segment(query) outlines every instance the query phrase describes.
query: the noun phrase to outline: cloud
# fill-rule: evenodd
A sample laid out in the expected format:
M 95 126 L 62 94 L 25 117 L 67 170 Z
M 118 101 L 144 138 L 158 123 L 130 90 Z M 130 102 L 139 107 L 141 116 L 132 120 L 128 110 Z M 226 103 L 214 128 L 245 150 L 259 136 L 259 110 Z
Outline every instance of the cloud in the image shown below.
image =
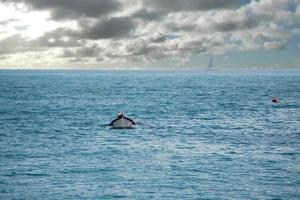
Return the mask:
M 9 18 L 11 19 L 2 20 L 0 21 L 0 25 L 3 26 L 4 26 L 11 23 L 16 22 L 19 20 L 15 18 Z
M 5 60 L 9 58 L 8 56 L 0 56 L 0 60 Z
M 81 23 L 81 30 L 79 31 L 68 31 L 68 34 L 78 38 L 91 39 L 95 40 L 99 39 L 116 38 L 128 36 L 130 33 L 135 27 L 135 25 L 132 19 L 128 17 L 115 17 L 107 19 L 103 20 L 100 20 L 94 23 L 89 24 L 88 22 L 84 23 Z
M 221 9 L 236 8 L 240 5 L 240 1 L 236 0 L 221 0 L 223 1 L 217 0 L 167 0 L 144 0 L 145 7 L 148 7 L 149 9 L 167 13 L 185 11 L 203 11 L 217 9 Z
M 186 38 L 186 39 L 179 42 L 178 48 L 180 52 L 188 54 L 198 54 L 204 52 L 209 52 L 213 50 L 216 47 L 223 45 L 225 45 L 223 39 L 217 36 L 204 36 L 200 37 Z
M 264 46 L 265 49 L 270 50 L 282 50 L 284 47 L 283 43 L 279 41 L 273 41 L 269 42 L 264 42 L 263 46 Z
M 167 36 L 163 35 L 165 34 L 159 33 L 157 33 L 153 35 L 150 39 L 152 43 L 161 43 L 166 41 L 167 40 Z
M 27 40 L 20 35 L 14 35 L 1 40 L 0 41 L 0 47 L 1 45 L 0 51 L 0 55 L 5 55 L 17 53 L 22 52 L 31 51 L 36 50 L 36 46 L 35 48 L 34 46 L 29 44 Z
M 94 46 L 81 47 L 78 49 L 74 51 L 73 49 L 73 51 L 70 49 L 65 49 L 62 55 L 62 57 L 67 58 L 73 57 L 78 59 L 87 58 L 97 58 L 103 50 L 101 50 L 103 49 L 97 46 L 99 45 L 92 45 Z
M 253 28 L 258 26 L 259 22 L 254 16 L 248 15 L 242 10 L 238 10 L 240 11 L 232 12 L 232 11 L 220 13 L 215 19 L 215 20 L 210 21 L 211 23 L 212 30 L 214 30 L 222 32 L 234 31 L 239 30 L 245 30 Z
M 36 39 L 28 39 L 18 34 L 10 36 L 1 40 L 0 41 L 0 55 L 4 55 L 20 53 L 29 52 L 35 52 L 46 51 L 50 49 L 48 48 L 58 48 L 75 47 L 79 47 L 83 45 L 87 42 L 65 36 L 64 31 L 63 29 L 57 29 L 56 31 L 47 33 L 41 37 Z
M 159 20 L 162 16 L 163 14 L 161 12 L 155 11 L 149 11 L 145 9 L 140 9 L 142 10 L 139 10 L 132 14 L 133 19 L 134 18 L 137 18 L 148 21 L 157 20 Z
M 78 47 L 83 45 L 87 42 L 81 40 L 75 39 L 77 38 L 68 37 L 65 30 L 61 28 L 59 28 L 54 31 L 48 32 L 43 35 L 43 36 L 31 41 L 30 42 L 36 46 L 48 48 L 55 47 Z
M 27 33 L 31 30 L 30 24 L 22 24 L 22 19 L 1 19 L 0 23 L 10 28 L 1 28 L 0 33 L 0 42 L 1 48 L 0 55 L 31 52 L 52 52 L 53 61 L 75 62 L 86 63 L 99 63 L 138 62 L 153 62 L 168 58 L 179 58 L 185 60 L 190 56 L 211 53 L 222 53 L 233 50 L 245 51 L 258 49 L 269 50 L 284 50 L 286 45 L 290 38 L 299 33 L 300 17 L 300 9 L 299 0 L 264 0 L 258 1 L 254 0 L 246 4 L 241 4 L 239 0 L 100 0 L 0 0 L 0 2 L 9 2 L 23 3 L 30 8 L 26 12 L 22 11 L 24 15 L 33 11 L 48 11 L 48 25 L 53 22 L 53 28 L 45 30 L 42 35 L 37 38 L 23 34 L 25 28 Z M 35 23 L 35 27 L 45 28 Z M 2 34 L 1 30 L 6 32 Z
M 121 9 L 121 3 L 117 0 L 9 0 L 11 1 L 5 0 L 0 1 L 5 2 L 12 3 L 10 2 L 20 3 L 24 3 L 32 9 L 37 10 L 49 10 L 53 19 L 58 20 L 76 19 L 81 17 L 85 17 L 96 18 L 109 13 L 117 11 Z
M 253 16 L 246 14 L 243 10 L 231 11 L 225 10 L 227 11 L 221 11 L 217 13 L 210 15 L 203 15 L 197 16 L 190 14 L 175 14 L 179 16 L 174 16 L 167 21 L 166 26 L 173 31 L 188 32 L 209 33 L 209 34 L 217 32 L 227 32 L 234 31 L 245 30 L 257 27 L 259 25 L 259 21 Z M 182 17 L 184 20 L 173 20 L 174 17 L 177 19 Z

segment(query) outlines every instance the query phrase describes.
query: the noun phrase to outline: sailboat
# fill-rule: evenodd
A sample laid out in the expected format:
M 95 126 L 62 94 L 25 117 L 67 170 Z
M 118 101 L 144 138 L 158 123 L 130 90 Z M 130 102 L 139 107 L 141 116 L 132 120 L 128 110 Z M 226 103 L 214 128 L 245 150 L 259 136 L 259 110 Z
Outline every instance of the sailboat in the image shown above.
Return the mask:
M 208 66 L 206 70 L 207 71 L 216 71 L 218 70 L 214 67 L 213 62 L 213 55 L 210 55 Z

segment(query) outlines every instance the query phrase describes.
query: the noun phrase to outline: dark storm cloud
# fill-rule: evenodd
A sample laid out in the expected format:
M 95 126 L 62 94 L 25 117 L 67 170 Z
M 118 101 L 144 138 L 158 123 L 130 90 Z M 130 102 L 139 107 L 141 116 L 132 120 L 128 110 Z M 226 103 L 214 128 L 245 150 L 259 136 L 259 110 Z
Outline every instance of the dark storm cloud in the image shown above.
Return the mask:
M 137 18 L 142 19 L 146 21 L 148 21 L 157 20 L 161 18 L 163 14 L 160 12 L 150 11 L 143 9 L 141 10 L 140 10 L 136 12 L 132 15 L 133 18 Z
M 175 31 L 194 32 L 208 33 L 217 32 L 225 32 L 238 31 L 250 29 L 254 28 L 258 26 L 259 26 L 260 21 L 257 19 L 253 17 L 249 16 L 234 18 L 234 15 L 226 15 L 228 16 L 223 16 L 221 19 L 207 18 L 204 23 L 199 23 L 191 21 L 190 23 L 180 23 L 182 24 L 171 23 L 167 24 L 167 27 L 171 30 Z
M 145 6 L 153 9 L 154 10 L 168 13 L 170 12 L 191 11 L 202 11 L 216 9 L 222 9 L 235 8 L 239 6 L 241 1 L 237 0 L 145 0 Z
M 11 3 L 13 2 L 18 3 L 22 2 L 24 3 L 33 9 L 38 10 L 51 10 L 52 18 L 57 20 L 66 19 L 75 19 L 81 17 L 85 17 L 96 18 L 102 15 L 104 15 L 121 9 L 121 3 L 117 0 L 1 0 L 2 2 Z
M 80 49 L 76 51 L 76 56 L 79 57 L 97 57 L 101 51 L 102 49 L 97 46 L 98 45 L 94 45 L 90 47 L 86 47 L 80 48 Z
M 85 39 L 90 39 L 95 40 L 100 39 L 117 38 L 121 38 L 129 35 L 131 31 L 135 28 L 135 25 L 131 18 L 125 17 L 113 17 L 115 18 L 110 18 L 106 20 L 100 20 L 93 24 L 78 23 L 81 27 L 82 31 L 68 31 L 68 34 L 74 37 Z
M 63 54 L 59 57 L 64 58 L 69 58 L 69 62 L 74 63 L 82 62 L 86 62 L 89 59 L 94 59 L 98 61 L 99 61 L 102 59 L 99 57 L 103 51 L 104 50 L 96 45 L 92 45 L 94 46 L 82 47 L 76 50 L 68 49 L 64 49 Z

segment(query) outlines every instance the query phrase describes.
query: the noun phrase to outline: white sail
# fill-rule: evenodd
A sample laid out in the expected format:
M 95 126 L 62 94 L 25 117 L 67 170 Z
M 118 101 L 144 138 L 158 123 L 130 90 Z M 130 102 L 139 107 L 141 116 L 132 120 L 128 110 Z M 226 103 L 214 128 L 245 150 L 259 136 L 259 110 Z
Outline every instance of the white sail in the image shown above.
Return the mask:
M 206 71 L 216 71 L 215 67 L 214 66 L 214 61 L 213 54 L 211 54 L 209 58 L 208 66 Z

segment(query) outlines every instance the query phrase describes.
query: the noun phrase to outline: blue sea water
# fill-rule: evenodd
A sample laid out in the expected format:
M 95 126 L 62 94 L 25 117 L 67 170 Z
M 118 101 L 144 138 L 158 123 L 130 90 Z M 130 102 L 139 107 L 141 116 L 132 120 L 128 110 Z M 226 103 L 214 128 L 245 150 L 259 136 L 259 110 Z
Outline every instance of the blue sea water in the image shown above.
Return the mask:
M 188 72 L 96 71 L 0 71 L 0 199 L 300 199 L 300 72 L 218 72 L 214 73 Z M 137 122 L 135 129 L 113 130 L 106 126 L 120 110 Z M 279 99 L 277 105 L 271 102 L 272 95 Z

